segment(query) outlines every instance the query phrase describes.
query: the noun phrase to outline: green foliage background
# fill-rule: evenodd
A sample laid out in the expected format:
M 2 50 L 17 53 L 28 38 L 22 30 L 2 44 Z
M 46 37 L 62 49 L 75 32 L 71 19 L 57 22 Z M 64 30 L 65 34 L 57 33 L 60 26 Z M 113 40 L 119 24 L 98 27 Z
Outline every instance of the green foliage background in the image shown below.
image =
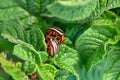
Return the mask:
M 36 80 L 120 80 L 120 0 L 0 0 L 0 57 L 0 80 L 29 80 L 29 76 L 35 73 L 38 75 Z M 50 57 L 47 52 L 47 47 L 45 41 L 46 30 L 51 26 L 56 26 L 60 28 L 64 31 L 66 38 L 65 42 L 60 46 L 60 51 L 54 57 Z

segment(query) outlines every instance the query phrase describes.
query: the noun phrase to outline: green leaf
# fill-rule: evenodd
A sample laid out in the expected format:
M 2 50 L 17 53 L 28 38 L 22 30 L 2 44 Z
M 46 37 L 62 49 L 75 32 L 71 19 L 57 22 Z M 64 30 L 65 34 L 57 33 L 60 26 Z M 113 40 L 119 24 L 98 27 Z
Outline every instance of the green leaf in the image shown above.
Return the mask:
M 112 25 L 112 26 L 116 24 L 116 18 L 117 18 L 116 14 L 111 11 L 105 11 L 99 18 L 92 21 L 92 24 L 97 25 Z
M 90 19 L 94 19 L 98 17 L 106 10 L 106 6 L 107 0 L 98 0 L 97 5 L 95 9 L 91 14 L 89 18 Z
M 11 52 L 13 50 L 14 44 L 9 42 L 10 41 L 8 41 L 4 39 L 0 36 L 0 49 L 3 50 L 7 50 Z
M 37 67 L 36 64 L 35 64 L 30 61 L 26 61 L 22 64 L 21 69 L 21 70 L 25 72 L 27 75 L 31 75 L 35 73 L 37 71 Z
M 32 27 L 35 25 L 31 25 L 33 26 L 27 30 L 23 28 L 25 27 L 23 26 L 28 26 L 26 24 L 22 24 L 20 21 L 15 19 L 16 20 L 9 21 L 9 22 L 5 24 L 5 28 L 2 33 L 2 35 L 3 37 L 8 39 L 10 41 L 14 43 L 19 44 L 18 40 L 21 40 L 28 43 L 32 44 L 36 50 L 44 50 L 42 51 L 46 50 L 46 45 L 44 35 L 40 29 L 36 27 Z
M 81 72 L 81 76 L 80 80 L 103 80 L 104 68 L 105 63 L 105 59 L 103 60 L 99 63 L 93 66 L 90 71 L 87 71 L 83 65 Z
M 106 60 L 105 71 L 104 76 L 104 80 L 120 80 L 120 47 L 115 47 L 115 46 L 111 48 L 108 52 L 107 59 Z
M 77 80 L 75 76 L 76 75 L 74 75 L 71 73 L 67 71 L 63 70 L 58 70 L 56 73 L 55 80 Z
M 106 25 L 106 22 L 102 23 L 96 24 L 93 23 L 88 30 L 87 30 L 81 35 L 80 35 L 76 41 L 75 46 L 81 56 L 82 61 L 85 66 L 89 66 L 88 69 L 94 64 L 95 64 L 102 60 L 102 56 L 103 58 L 105 54 L 104 48 L 106 47 L 104 46 L 107 41 L 112 38 L 116 35 L 116 32 L 114 28 L 112 28 L 114 27 L 110 25 Z M 99 20 L 98 21 L 99 23 Z
M 53 60 L 55 65 L 59 67 L 59 68 L 70 72 L 77 76 L 79 80 L 79 78 L 78 75 L 80 71 L 80 65 L 81 67 L 80 63 L 80 60 L 78 56 L 78 52 L 75 50 L 66 46 L 67 45 L 61 45 L 60 48 L 60 50 L 57 55 L 56 54 Z
M 73 47 L 73 43 L 72 42 L 69 38 L 65 37 L 65 39 L 64 44 L 70 47 Z
M 47 13 L 47 7 L 46 6 L 54 2 L 56 0 L 40 0 L 40 4 L 41 8 L 40 12 L 43 13 Z
M 11 19 L 17 18 L 22 19 L 28 16 L 29 16 L 28 12 L 27 12 L 23 9 L 18 6 L 11 0 L 6 0 L 2 1 L 2 0 L 0 2 L 0 20 L 3 21 L 7 21 Z
M 6 72 L 12 76 L 14 80 L 29 80 L 29 78 L 25 75 L 26 74 L 22 72 L 19 68 L 15 67 L 15 65 L 11 62 L 7 60 L 6 61 L 5 54 L 1 53 L 3 54 L 0 54 L 0 60 L 1 66 Z M 19 76 L 18 74 L 19 72 Z
M 43 63 L 47 61 L 48 59 L 48 53 L 44 51 L 40 51 L 39 53 L 41 57 Z
M 21 7 L 28 11 L 29 13 L 35 15 L 39 16 L 40 12 L 40 0 L 12 0 L 15 2 Z
M 117 18 L 116 23 L 116 29 L 119 35 L 120 33 L 120 18 Z
M 108 10 L 109 9 L 113 8 L 120 7 L 120 0 L 108 0 L 107 5 Z
M 81 35 L 88 27 L 85 26 L 88 24 L 84 25 L 72 23 L 73 24 L 68 23 L 70 24 L 66 24 L 66 29 L 65 36 L 67 36 L 73 43 L 74 44 L 79 35 Z
M 106 49 L 103 47 L 106 45 L 103 45 L 98 48 L 96 50 L 93 55 L 91 55 L 86 64 L 86 67 L 88 71 L 93 65 L 94 65 L 101 61 L 103 58 L 104 60 L 105 52 L 106 54 Z
M 35 26 L 40 28 L 45 35 L 47 30 L 47 29 L 53 26 L 54 25 L 50 23 L 52 22 L 41 19 L 39 19 L 38 23 L 37 20 L 35 24 L 34 23 Z
M 29 61 L 33 63 L 38 65 L 39 66 L 42 64 L 41 57 L 39 54 L 40 53 L 36 51 L 31 45 L 25 44 L 20 44 L 18 45 L 17 45 L 14 47 L 13 54 L 22 59 L 26 61 Z
M 66 1 L 60 0 L 56 0 L 58 1 L 50 2 L 52 3 L 47 5 L 48 12 L 46 11 L 45 11 L 40 15 L 42 16 L 46 16 L 51 18 L 55 17 L 55 20 L 58 20 L 62 22 L 76 22 L 74 23 L 78 22 L 81 23 L 85 23 L 89 21 L 94 19 L 95 18 L 99 17 L 106 9 L 106 5 L 107 1 L 105 0 L 88 0 L 90 1 L 86 0 L 87 1 L 77 0 L 79 1 L 71 0 Z
M 13 78 L 9 75 L 1 68 L 0 69 L 0 80 L 7 80 L 5 79 L 13 80 Z
M 100 18 L 103 19 L 108 19 L 112 21 L 116 21 L 114 20 L 118 17 L 117 16 L 114 12 L 110 11 L 105 11 L 101 16 Z
M 56 69 L 53 65 L 47 64 L 43 64 L 45 65 L 41 66 L 38 72 L 42 79 L 45 80 L 54 80 L 55 74 L 57 70 Z
M 95 0 L 88 0 L 84 1 L 80 0 L 75 1 L 73 0 L 66 1 L 60 0 L 58 0 L 54 2 L 47 6 L 48 11 L 50 12 L 52 17 L 56 17 L 63 20 L 68 21 L 77 21 L 82 20 L 90 16 L 91 13 L 95 10 L 97 3 L 97 1 Z

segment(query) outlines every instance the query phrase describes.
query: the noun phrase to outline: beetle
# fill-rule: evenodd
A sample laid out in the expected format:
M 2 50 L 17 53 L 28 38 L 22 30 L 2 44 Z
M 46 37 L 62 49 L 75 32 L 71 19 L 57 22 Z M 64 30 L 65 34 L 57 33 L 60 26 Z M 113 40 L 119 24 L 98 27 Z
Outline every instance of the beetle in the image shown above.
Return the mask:
M 47 46 L 48 52 L 50 56 L 54 56 L 56 53 L 57 55 L 57 53 L 59 50 L 59 46 L 60 46 L 56 40 L 52 38 L 49 39 L 51 40 L 47 42 Z
M 47 31 L 47 34 L 45 40 L 47 44 L 47 49 L 50 56 L 54 56 L 56 53 L 57 55 L 57 53 L 59 50 L 60 44 L 62 44 L 64 42 L 65 38 L 64 34 L 62 30 L 56 27 L 51 27 L 53 28 L 49 28 Z
M 65 38 L 64 34 L 62 30 L 56 27 L 51 27 L 53 28 L 49 28 L 47 31 L 46 41 L 47 39 L 48 41 L 51 37 L 57 40 L 59 44 L 62 44 L 64 42 Z

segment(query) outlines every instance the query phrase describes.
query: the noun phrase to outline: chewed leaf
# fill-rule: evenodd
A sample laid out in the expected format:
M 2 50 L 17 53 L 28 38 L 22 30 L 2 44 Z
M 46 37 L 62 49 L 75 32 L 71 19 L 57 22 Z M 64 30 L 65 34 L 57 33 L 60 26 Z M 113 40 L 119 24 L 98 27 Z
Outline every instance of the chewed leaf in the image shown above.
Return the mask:
M 114 27 L 110 25 L 106 25 L 105 23 L 101 23 L 104 25 L 94 24 L 92 24 L 90 28 L 87 30 L 81 35 L 80 35 L 76 41 L 75 46 L 76 48 L 79 52 L 81 56 L 83 62 L 87 67 L 89 63 L 89 67 L 88 70 L 90 67 L 90 62 L 92 66 L 94 64 L 95 64 L 102 60 L 102 58 L 105 54 L 104 48 L 106 47 L 104 46 L 105 44 L 109 39 L 114 37 L 116 33 L 115 29 L 111 27 Z M 100 49 L 102 48 L 103 50 Z M 89 61 L 94 61 L 92 62 Z M 97 56 L 98 55 L 100 56 Z
M 104 76 L 104 80 L 120 80 L 120 48 L 112 48 L 108 53 L 108 55 L 106 60 L 105 71 Z
M 65 1 L 61 0 L 58 0 L 53 3 L 47 6 L 48 11 L 52 14 L 53 17 L 57 17 L 57 18 L 68 21 L 73 21 L 82 20 L 90 16 L 91 13 L 95 10 L 97 3 L 97 1 L 95 0 L 88 0 L 90 1 L 87 0 L 82 2 L 82 0 L 76 0 L 78 1 L 73 0 L 69 0 Z
M 77 74 L 79 74 L 80 68 L 80 60 L 78 54 L 79 53 L 75 50 L 66 46 L 67 45 L 61 45 L 60 50 L 58 53 L 59 54 L 55 56 L 54 59 L 54 64 L 59 67 L 61 67 L 59 68 L 67 71 L 68 71 L 72 73 L 79 78 Z M 78 67 L 79 65 L 79 69 Z
M 43 64 L 45 65 L 41 66 L 38 72 L 42 79 L 45 80 L 54 80 L 55 74 L 57 70 L 56 69 L 53 65 L 47 64 Z
M 19 20 L 12 20 L 7 23 L 3 25 L 5 25 L 4 31 L 3 29 L 2 35 L 3 37 L 8 39 L 10 41 L 14 43 L 19 44 L 19 40 L 21 40 L 30 44 L 33 45 L 36 50 L 44 50 L 42 51 L 46 50 L 46 45 L 43 33 L 42 32 L 40 29 L 41 28 L 33 27 L 31 29 L 27 30 L 24 29 L 24 26 L 26 26 L 26 24 L 22 24 Z
M 25 76 L 25 73 L 24 73 L 11 62 L 7 60 L 6 59 L 4 55 L 2 54 L 0 54 L 0 62 L 1 66 L 7 73 L 11 75 L 14 80 L 29 80 L 29 79 L 26 74 Z M 19 72 L 19 76 L 18 74 Z
M 24 45 L 26 44 L 21 44 L 17 45 L 14 47 L 13 54 L 22 59 L 26 61 L 31 61 L 33 63 L 37 64 L 39 66 L 42 64 L 41 57 L 39 54 L 40 53 L 36 51 L 31 45 L 26 45 L 28 44 Z

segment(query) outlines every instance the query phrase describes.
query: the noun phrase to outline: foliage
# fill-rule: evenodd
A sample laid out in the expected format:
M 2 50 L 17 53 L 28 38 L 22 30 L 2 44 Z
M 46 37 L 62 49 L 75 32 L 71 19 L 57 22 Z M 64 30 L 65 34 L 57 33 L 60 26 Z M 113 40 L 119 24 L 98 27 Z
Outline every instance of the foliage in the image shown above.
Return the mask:
M 30 75 L 36 74 L 37 76 L 35 80 L 120 80 L 120 0 L 0 0 L 0 57 L 0 80 L 30 80 Z M 64 31 L 66 37 L 64 43 L 60 45 L 60 50 L 56 55 L 52 57 L 48 55 L 45 39 L 47 29 L 52 26 L 56 26 L 60 28 Z

